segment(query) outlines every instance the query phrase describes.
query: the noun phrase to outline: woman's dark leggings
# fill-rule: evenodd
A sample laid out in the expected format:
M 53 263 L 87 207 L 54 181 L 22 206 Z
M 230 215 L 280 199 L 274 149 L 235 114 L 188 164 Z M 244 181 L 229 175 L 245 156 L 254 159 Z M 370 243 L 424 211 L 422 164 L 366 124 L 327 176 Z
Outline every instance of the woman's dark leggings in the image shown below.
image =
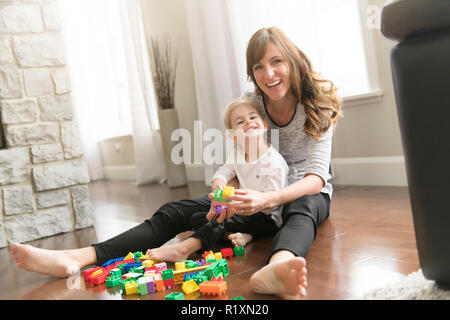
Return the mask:
M 202 246 L 201 251 L 210 250 L 213 244 L 223 236 L 225 232 L 239 232 L 252 234 L 254 238 L 273 236 L 272 249 L 269 259 L 276 252 L 282 250 L 289 250 L 296 256 L 306 256 L 315 238 L 318 226 L 329 216 L 330 199 L 327 194 L 320 193 L 316 195 L 301 197 L 288 204 L 284 205 L 282 213 L 283 224 L 279 229 L 270 217 L 262 213 L 246 216 L 235 215 L 220 225 L 214 221 L 207 222 L 206 215 L 210 208 L 211 203 L 207 196 L 195 199 L 167 203 L 160 207 L 151 218 L 146 220 L 141 224 L 110 239 L 93 245 L 96 251 L 97 259 L 97 265 L 101 265 L 110 259 L 121 257 L 130 252 L 140 251 L 144 252 L 148 249 L 159 247 L 182 232 L 192 230 L 196 231 L 190 236 L 201 240 Z

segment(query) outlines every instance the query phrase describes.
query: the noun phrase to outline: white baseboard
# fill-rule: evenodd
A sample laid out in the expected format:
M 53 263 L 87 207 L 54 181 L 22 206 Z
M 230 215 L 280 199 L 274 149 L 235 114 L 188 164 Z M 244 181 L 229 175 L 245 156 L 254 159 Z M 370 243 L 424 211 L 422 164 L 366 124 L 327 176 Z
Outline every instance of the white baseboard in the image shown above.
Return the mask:
M 201 181 L 203 182 L 205 178 L 204 169 L 203 165 L 199 164 L 185 164 L 185 166 L 187 178 L 188 181 Z
M 337 185 L 366 185 L 389 186 L 408 186 L 407 181 L 404 157 L 402 156 L 393 156 L 391 157 L 372 157 L 350 158 L 335 158 L 331 160 L 332 165 L 335 177 L 330 182 Z
M 106 179 L 116 180 L 135 181 L 136 181 L 136 166 L 132 165 L 125 165 L 123 166 L 107 166 L 103 167 L 103 169 L 104 175 Z

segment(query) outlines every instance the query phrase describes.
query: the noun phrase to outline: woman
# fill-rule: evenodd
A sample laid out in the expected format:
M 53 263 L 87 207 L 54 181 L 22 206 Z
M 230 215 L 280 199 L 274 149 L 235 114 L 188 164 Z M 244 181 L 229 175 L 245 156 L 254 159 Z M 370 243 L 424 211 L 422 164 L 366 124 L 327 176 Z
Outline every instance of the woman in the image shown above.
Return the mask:
M 332 188 L 328 182 L 333 128 L 341 115 L 340 102 L 336 95 L 336 90 L 332 82 L 320 78 L 314 71 L 309 60 L 280 29 L 273 27 L 258 30 L 250 39 L 247 50 L 247 74 L 255 85 L 255 94 L 259 97 L 263 110 L 269 118 L 271 127 L 279 129 L 279 150 L 289 165 L 288 187 L 274 192 L 265 193 L 249 190 L 237 190 L 235 195 L 228 198 L 235 201 L 231 206 L 241 214 L 250 216 L 265 209 L 283 205 L 282 226 L 273 238 L 273 248 L 266 265 L 251 277 L 250 286 L 256 293 L 276 294 L 284 298 L 297 298 L 306 294 L 306 256 L 314 240 L 318 226 L 328 217 Z M 111 239 L 85 248 L 59 251 L 41 249 L 18 244 L 11 244 L 12 254 L 20 267 L 30 271 L 62 276 L 72 275 L 84 266 L 95 264 L 100 265 L 109 259 L 121 256 L 130 251 L 144 251 L 151 247 L 151 257 L 158 260 L 175 261 L 185 260 L 191 253 L 203 249 L 199 234 L 209 232 L 206 225 L 199 228 L 191 237 L 180 243 L 164 247 L 159 247 L 179 233 L 193 228 L 192 216 L 196 213 L 210 211 L 212 194 L 201 198 L 165 203 L 149 220 Z M 227 216 L 220 216 L 217 221 L 222 222 Z

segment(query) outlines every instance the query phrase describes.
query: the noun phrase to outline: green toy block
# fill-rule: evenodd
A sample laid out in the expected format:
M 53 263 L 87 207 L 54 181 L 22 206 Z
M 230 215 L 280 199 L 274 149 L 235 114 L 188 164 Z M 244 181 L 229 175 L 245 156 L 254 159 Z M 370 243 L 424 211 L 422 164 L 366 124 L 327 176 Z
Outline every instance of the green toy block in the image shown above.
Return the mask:
M 245 255 L 245 250 L 243 246 L 235 246 L 233 249 L 235 257 L 236 256 L 240 256 Z
M 193 277 L 193 279 L 198 285 L 203 282 L 206 281 L 208 281 L 208 276 L 204 273 L 200 274 L 199 274 Z
M 170 294 L 165 296 L 165 300 L 184 300 L 184 296 L 183 293 L 173 292 L 171 293 Z
M 219 265 L 224 278 L 225 277 L 229 275 L 229 273 L 228 262 L 224 259 L 219 259 L 221 260 L 218 260 Z
M 217 190 L 219 189 L 215 190 L 214 196 L 213 200 L 215 201 L 222 202 L 231 202 L 231 200 L 226 200 L 223 196 L 223 190 Z
M 111 269 L 109 274 L 111 277 L 118 278 L 120 279 L 122 275 L 122 273 L 120 269 L 118 268 L 113 268 L 115 269 Z
M 214 257 L 210 257 L 206 259 L 206 263 L 212 263 L 216 261 Z
M 119 277 L 117 277 L 111 276 L 107 278 L 105 282 L 106 283 L 106 287 L 110 288 L 118 286 L 120 282 L 121 278 Z
M 185 263 L 185 265 L 186 269 L 193 268 L 197 267 L 198 265 L 198 263 L 192 260 L 188 260 L 184 261 Z
M 144 283 L 138 282 L 137 291 L 139 295 L 146 295 L 148 294 L 148 290 L 147 283 Z
M 166 269 L 168 270 L 163 270 L 161 271 L 161 275 L 163 280 L 173 279 L 174 277 L 173 269 Z
M 209 281 L 213 277 L 218 277 L 221 273 L 221 269 L 219 264 L 216 260 L 216 262 L 212 263 L 205 271 Z
M 245 298 L 241 296 L 236 296 L 238 297 L 233 297 L 229 300 L 245 300 Z
M 135 262 L 139 262 L 139 258 L 143 256 L 143 253 L 139 251 L 134 253 L 133 254 L 135 261 Z

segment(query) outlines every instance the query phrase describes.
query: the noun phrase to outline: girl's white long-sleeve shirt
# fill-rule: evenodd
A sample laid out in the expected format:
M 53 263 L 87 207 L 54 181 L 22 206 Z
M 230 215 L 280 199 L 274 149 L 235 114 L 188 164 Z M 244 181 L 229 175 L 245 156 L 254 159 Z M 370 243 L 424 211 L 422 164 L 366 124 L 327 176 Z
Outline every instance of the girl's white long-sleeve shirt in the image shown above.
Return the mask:
M 218 178 L 222 180 L 227 184 L 232 179 L 237 176 L 240 184 L 239 188 L 244 189 L 250 189 L 262 192 L 268 192 L 282 189 L 287 186 L 287 177 L 289 172 L 289 168 L 286 162 L 279 152 L 274 147 L 270 146 L 256 161 L 249 163 L 245 162 L 245 152 L 239 147 L 234 148 L 234 152 L 228 157 L 226 163 L 219 168 L 212 177 L 211 181 Z M 269 214 L 279 228 L 282 223 L 282 219 L 281 214 L 282 210 L 282 206 L 278 206 L 264 211 L 262 213 Z

